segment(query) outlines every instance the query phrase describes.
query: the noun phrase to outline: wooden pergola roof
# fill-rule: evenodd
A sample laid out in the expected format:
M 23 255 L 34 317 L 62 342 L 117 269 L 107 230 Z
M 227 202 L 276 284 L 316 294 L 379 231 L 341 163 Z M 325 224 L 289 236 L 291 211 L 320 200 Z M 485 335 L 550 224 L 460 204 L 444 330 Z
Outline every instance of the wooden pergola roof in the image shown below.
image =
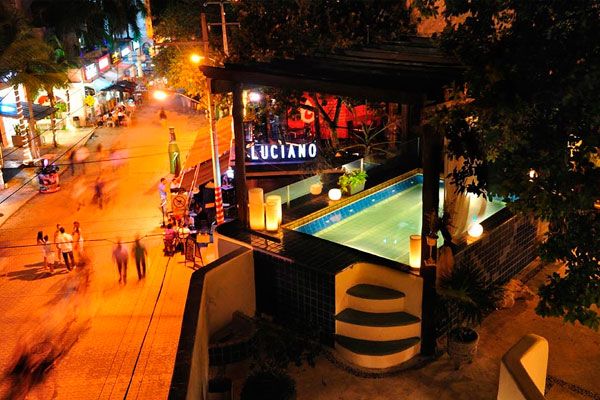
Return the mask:
M 211 80 L 211 92 L 216 93 L 231 92 L 233 83 L 242 83 L 245 87 L 260 86 L 267 86 L 340 95 L 358 98 L 366 98 L 373 101 L 393 101 L 403 103 L 421 103 L 427 100 L 441 100 L 443 87 L 454 81 L 460 80 L 464 69 L 456 60 L 444 54 L 429 38 L 412 38 L 401 42 L 392 42 L 369 47 L 341 50 L 331 54 L 308 57 L 298 57 L 294 59 L 273 60 L 268 62 L 228 63 L 223 67 L 200 66 L 201 71 Z

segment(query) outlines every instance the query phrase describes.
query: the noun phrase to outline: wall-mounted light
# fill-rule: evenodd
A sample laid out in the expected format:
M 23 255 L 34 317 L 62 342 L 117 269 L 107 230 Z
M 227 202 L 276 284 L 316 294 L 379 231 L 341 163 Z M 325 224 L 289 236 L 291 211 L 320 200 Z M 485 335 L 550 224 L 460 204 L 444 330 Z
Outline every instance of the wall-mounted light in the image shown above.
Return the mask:
M 338 188 L 334 188 L 329 190 L 328 195 L 329 199 L 335 201 L 340 200 L 342 196 L 342 193 L 340 189 Z

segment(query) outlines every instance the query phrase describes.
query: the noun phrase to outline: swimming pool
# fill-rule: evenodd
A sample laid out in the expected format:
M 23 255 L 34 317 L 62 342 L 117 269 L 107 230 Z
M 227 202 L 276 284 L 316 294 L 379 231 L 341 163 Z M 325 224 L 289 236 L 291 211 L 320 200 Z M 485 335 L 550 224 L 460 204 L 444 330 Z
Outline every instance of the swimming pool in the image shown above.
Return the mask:
M 421 234 L 422 190 L 423 178 L 421 174 L 415 174 L 341 208 L 295 228 L 295 230 L 386 258 L 407 264 L 409 260 L 409 236 L 415 234 Z M 504 207 L 504 203 L 499 201 L 492 201 L 487 203 L 484 215 L 479 222 L 490 216 Z M 441 207 L 443 204 L 443 183 L 440 182 L 439 194 Z

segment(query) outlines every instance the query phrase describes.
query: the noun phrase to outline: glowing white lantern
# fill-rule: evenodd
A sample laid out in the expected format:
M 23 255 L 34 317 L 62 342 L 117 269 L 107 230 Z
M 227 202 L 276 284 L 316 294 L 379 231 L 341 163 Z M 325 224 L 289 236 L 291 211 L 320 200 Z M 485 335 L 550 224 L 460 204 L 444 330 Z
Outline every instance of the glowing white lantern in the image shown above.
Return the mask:
M 409 254 L 409 265 L 413 268 L 418 269 L 421 265 L 421 235 L 410 235 Z
M 248 95 L 248 100 L 251 102 L 255 103 L 260 102 L 260 101 L 262 97 L 260 93 L 258 92 L 250 92 Z
M 265 230 L 265 219 L 264 206 L 262 202 L 260 203 L 249 203 L 249 215 L 250 229 L 255 230 Z
M 281 196 L 277 195 L 268 195 L 266 199 L 266 203 L 269 203 L 269 201 L 275 201 L 277 206 L 277 217 L 278 225 L 280 225 L 282 221 L 282 201 Z
M 482 225 L 476 222 L 469 227 L 468 231 L 468 235 L 473 238 L 477 238 L 481 236 L 483 232 L 483 228 Z
M 259 204 L 259 202 L 262 206 L 264 200 L 263 193 L 263 189 L 261 188 L 252 188 L 248 190 L 248 200 L 250 204 L 255 204 L 253 203 Z
M 278 219 L 278 209 L 280 209 L 276 200 L 270 199 L 272 200 L 267 200 L 265 209 L 266 219 L 266 231 L 277 231 L 279 226 Z
M 310 193 L 313 195 L 317 195 L 321 194 L 323 186 L 322 183 L 315 183 L 310 186 Z
M 330 189 L 328 193 L 328 196 L 330 200 L 336 201 L 341 199 L 342 194 L 341 190 L 337 188 L 332 188 L 334 189 Z

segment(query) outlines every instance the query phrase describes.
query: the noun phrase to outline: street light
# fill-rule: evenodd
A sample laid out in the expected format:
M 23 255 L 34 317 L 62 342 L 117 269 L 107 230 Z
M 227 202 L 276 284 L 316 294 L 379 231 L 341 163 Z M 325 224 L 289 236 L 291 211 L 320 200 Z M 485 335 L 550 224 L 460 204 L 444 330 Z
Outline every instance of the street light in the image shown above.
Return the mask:
M 167 94 L 167 93 L 161 90 L 155 90 L 153 94 L 153 97 L 157 100 L 162 101 L 166 99 L 168 95 Z
M 192 53 L 190 57 L 190 61 L 195 64 L 200 64 L 201 62 L 204 58 L 204 56 L 202 56 L 196 53 Z

